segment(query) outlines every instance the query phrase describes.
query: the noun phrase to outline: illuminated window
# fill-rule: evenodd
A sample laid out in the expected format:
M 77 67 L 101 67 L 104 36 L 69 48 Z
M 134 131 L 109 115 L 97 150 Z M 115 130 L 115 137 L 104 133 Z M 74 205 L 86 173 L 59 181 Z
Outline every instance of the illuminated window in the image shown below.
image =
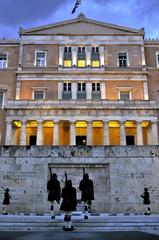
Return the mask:
M 0 69 L 8 68 L 7 67 L 7 54 L 0 54 Z
M 72 65 L 72 52 L 71 47 L 64 47 L 64 67 L 71 67 Z
M 85 67 L 86 65 L 86 58 L 85 47 L 78 47 L 78 67 Z
M 34 99 L 36 100 L 40 100 L 45 98 L 45 96 L 43 95 L 45 95 L 44 92 L 45 91 L 34 91 Z
M 91 65 L 92 63 L 92 67 L 99 67 L 100 66 L 100 62 L 99 49 L 98 47 L 92 47 L 91 57 L 92 61 Z
M 40 51 L 42 52 L 36 52 L 36 66 L 39 67 L 45 67 L 46 65 L 46 52 Z
M 128 57 L 126 52 L 122 52 L 118 53 L 118 66 L 121 67 L 127 67 L 128 65 Z
M 92 67 L 99 67 L 100 65 L 100 64 L 99 60 L 92 60 Z

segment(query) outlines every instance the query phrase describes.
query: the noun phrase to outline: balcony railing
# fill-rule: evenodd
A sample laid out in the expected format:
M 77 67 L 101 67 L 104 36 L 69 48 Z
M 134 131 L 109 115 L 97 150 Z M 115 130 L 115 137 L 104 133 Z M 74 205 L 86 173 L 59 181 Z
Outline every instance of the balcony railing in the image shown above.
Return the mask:
M 109 108 L 109 109 L 113 108 L 117 108 L 128 109 L 126 108 L 138 109 L 142 108 L 143 109 L 159 109 L 159 102 L 146 100 L 115 100 L 117 101 L 109 100 L 100 100 L 94 99 L 96 100 L 90 100 L 86 99 L 85 101 L 75 100 L 71 100 L 67 98 L 67 102 L 66 100 L 42 100 L 38 101 L 32 100 L 18 100 L 12 101 L 10 100 L 5 102 L 4 110 L 5 109 L 25 109 L 23 108 L 29 109 L 33 109 L 38 108 L 36 109 L 43 108 L 41 109 L 63 108 L 77 108 L 81 109 L 84 108 L 88 108 L 93 109 L 94 107 L 100 109 Z
M 82 99 L 80 100 L 85 99 L 86 99 L 86 91 L 78 91 L 77 94 L 77 99 L 79 100 Z
M 95 100 L 100 100 L 101 98 L 101 91 L 92 91 L 92 99 Z
M 63 91 L 62 93 L 62 97 L 64 100 L 68 100 L 72 98 L 72 92 L 70 91 Z

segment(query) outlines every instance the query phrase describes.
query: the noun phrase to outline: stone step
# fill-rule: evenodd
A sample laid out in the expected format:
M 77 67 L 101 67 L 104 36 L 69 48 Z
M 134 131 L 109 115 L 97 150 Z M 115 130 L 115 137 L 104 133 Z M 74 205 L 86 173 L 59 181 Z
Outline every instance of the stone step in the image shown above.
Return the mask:
M 88 231 L 131 231 L 154 230 L 159 230 L 159 215 L 142 216 L 128 215 L 130 216 L 125 215 L 121 215 L 111 216 L 107 214 L 90 215 L 86 221 L 82 214 L 74 214 L 72 217 L 73 224 L 75 231 L 79 231 L 83 232 Z M 45 216 L 29 215 L 0 215 L 0 231 L 43 231 L 47 230 L 56 231 L 62 231 L 62 227 L 64 226 L 63 215 L 58 215 L 55 219 L 51 219 L 50 215 Z

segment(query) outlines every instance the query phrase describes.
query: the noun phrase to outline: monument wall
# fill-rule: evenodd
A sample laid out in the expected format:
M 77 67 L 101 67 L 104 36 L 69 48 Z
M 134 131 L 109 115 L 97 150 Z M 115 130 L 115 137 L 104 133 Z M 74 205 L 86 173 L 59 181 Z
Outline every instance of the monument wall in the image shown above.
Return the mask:
M 50 177 L 49 166 L 57 175 L 63 188 L 65 179 L 64 173 L 67 172 L 68 178 L 72 180 L 74 188 L 76 186 L 78 201 L 80 199 L 79 182 L 83 175 L 83 167 L 85 167 L 86 171 L 94 182 L 95 199 L 92 205 L 92 212 L 108 212 L 114 213 L 118 212 L 131 213 L 139 213 L 144 211 L 143 199 L 140 197 L 145 187 L 151 186 L 150 190 L 151 210 L 154 213 L 158 213 L 159 205 L 159 146 L 0 146 L 0 184 L 5 188 L 9 187 L 11 196 L 10 213 L 49 213 L 49 204 L 47 201 L 47 182 Z M 0 211 L 2 211 L 3 205 L 2 206 L 4 191 L 1 187 L 0 192 Z M 77 211 L 82 211 L 82 205 L 79 201 Z M 56 212 L 59 212 L 59 205 L 56 205 Z

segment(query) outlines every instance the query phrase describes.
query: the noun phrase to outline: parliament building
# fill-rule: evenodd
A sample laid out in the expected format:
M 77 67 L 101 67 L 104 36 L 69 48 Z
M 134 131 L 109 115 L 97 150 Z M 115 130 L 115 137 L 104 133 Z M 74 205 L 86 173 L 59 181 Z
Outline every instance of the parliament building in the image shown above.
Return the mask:
M 82 13 L 76 18 L 44 26 L 27 29 L 19 28 L 19 40 L 0 38 L 0 132 L 1 160 L 5 156 L 9 157 L 6 147 L 24 149 L 25 147 L 43 149 L 42 157 L 46 149 L 72 147 L 82 149 L 93 149 L 93 155 L 87 153 L 81 161 L 80 170 L 84 162 L 89 167 L 93 166 L 99 168 L 101 172 L 104 160 L 107 171 L 102 174 L 107 177 L 107 190 L 110 194 L 109 198 L 102 197 L 108 202 L 112 202 L 108 206 L 114 211 L 116 211 L 113 195 L 118 188 L 119 178 L 121 179 L 121 187 L 123 179 L 137 176 L 134 184 L 138 185 L 138 179 L 145 178 L 140 175 L 141 171 L 135 173 L 144 166 L 146 184 L 151 184 L 150 180 L 159 167 L 157 161 L 153 166 L 153 170 L 149 172 L 149 161 L 134 166 L 132 161 L 132 169 L 136 169 L 133 176 L 128 167 L 123 170 L 117 165 L 116 171 L 121 170 L 118 177 L 114 173 L 116 169 L 110 166 L 115 162 L 103 157 L 114 157 L 112 150 L 107 156 L 107 149 L 125 149 L 127 155 L 132 151 L 136 159 L 144 153 L 141 149 L 149 149 L 149 155 L 158 157 L 158 153 L 154 152 L 159 142 L 159 128 L 158 124 L 159 116 L 159 40 L 145 40 L 144 28 L 134 29 L 89 19 Z M 69 156 L 66 162 L 62 162 L 64 168 L 71 162 L 72 168 L 80 162 L 72 163 L 74 155 Z M 5 173 L 9 176 L 14 172 L 8 169 L 3 166 Z M 137 195 L 146 186 L 143 180 Z M 116 158 L 122 158 L 121 150 L 116 152 Z M 51 156 L 46 165 L 55 163 Z M 35 170 L 27 175 L 34 177 Z M 124 209 L 126 200 L 123 200 L 124 204 L 119 206 Z M 103 200 L 102 211 L 106 209 Z M 91 166 L 90 155 L 94 159 Z M 42 161 L 38 152 L 38 161 Z M 101 158 L 97 163 L 98 153 Z M 154 199 L 154 209 L 157 209 L 156 204 Z M 30 153 L 26 157 L 35 155 Z M 61 157 L 59 161 L 66 161 Z M 57 169 L 59 163 L 55 161 Z M 137 196 L 134 201 L 135 208 Z M 14 157 L 14 152 L 9 156 Z M 40 168 L 45 163 L 41 162 Z M 95 171 L 92 170 L 91 178 Z M 155 184 L 156 177 L 152 180 Z M 12 181 L 11 187 L 15 188 Z M 81 152 L 78 157 L 83 156 Z M 20 159 L 17 165 L 21 164 Z M 60 152 L 58 156 L 63 156 Z

